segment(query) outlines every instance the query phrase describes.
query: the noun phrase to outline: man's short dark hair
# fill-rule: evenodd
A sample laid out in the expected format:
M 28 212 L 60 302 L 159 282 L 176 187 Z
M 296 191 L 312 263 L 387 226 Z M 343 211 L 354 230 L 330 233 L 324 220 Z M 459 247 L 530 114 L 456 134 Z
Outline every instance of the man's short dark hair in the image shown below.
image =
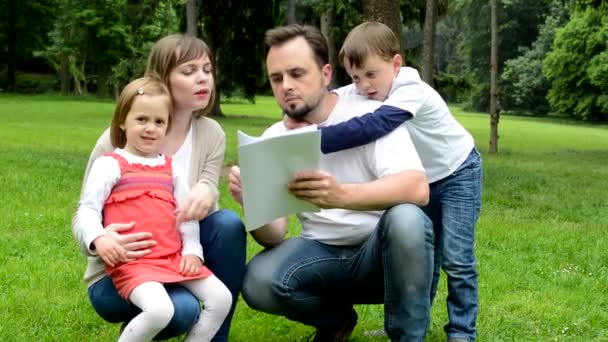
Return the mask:
M 270 47 L 281 45 L 297 37 L 303 37 L 312 49 L 316 61 L 320 68 L 329 63 L 329 57 L 327 41 L 319 29 L 313 26 L 305 25 L 296 25 L 291 25 L 274 28 L 267 31 L 265 37 L 265 42 L 269 49 Z

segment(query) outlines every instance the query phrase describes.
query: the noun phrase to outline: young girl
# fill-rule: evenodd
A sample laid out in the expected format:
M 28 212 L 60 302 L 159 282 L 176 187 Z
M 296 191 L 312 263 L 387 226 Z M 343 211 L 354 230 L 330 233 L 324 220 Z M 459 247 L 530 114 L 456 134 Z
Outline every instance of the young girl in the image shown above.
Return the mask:
M 158 152 L 170 125 L 171 97 L 167 88 L 162 82 L 152 78 L 145 77 L 133 81 L 125 87 L 120 96 L 113 118 L 110 132 L 112 144 L 119 148 L 96 159 L 91 168 L 83 193 L 77 214 L 91 230 L 99 231 L 111 223 L 133 222 L 133 228 L 126 233 L 132 234 L 140 231 L 151 232 L 156 243 L 149 254 L 134 260 L 127 258 L 127 250 L 115 240 L 103 234 L 94 240 L 95 249 L 106 265 L 106 271 L 111 277 L 120 295 L 140 308 L 142 312 L 129 322 L 121 334 L 119 341 L 150 341 L 169 323 L 173 316 L 174 308 L 163 284 L 178 283 L 194 294 L 203 304 L 204 310 L 188 335 L 186 341 L 210 341 L 220 327 L 230 310 L 232 297 L 226 286 L 203 265 L 203 253 L 199 238 L 199 227 L 197 221 L 177 222 L 179 206 L 176 200 L 182 199 L 188 191 L 186 181 L 181 173 L 173 167 L 171 159 Z

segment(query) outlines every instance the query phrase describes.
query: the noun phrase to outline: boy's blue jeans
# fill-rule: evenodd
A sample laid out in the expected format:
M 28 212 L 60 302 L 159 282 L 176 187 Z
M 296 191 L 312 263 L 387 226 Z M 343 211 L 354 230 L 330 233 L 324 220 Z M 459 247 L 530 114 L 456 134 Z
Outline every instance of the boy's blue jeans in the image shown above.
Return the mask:
M 234 212 L 227 210 L 220 210 L 211 214 L 200 222 L 200 236 L 205 258 L 205 264 L 229 289 L 233 296 L 233 305 L 231 311 L 212 341 L 227 341 L 232 318 L 245 271 L 246 239 L 245 229 L 241 220 Z M 142 311 L 118 295 L 110 277 L 106 276 L 89 287 L 88 291 L 90 302 L 98 314 L 106 321 L 116 323 L 129 321 Z M 179 285 L 166 285 L 167 291 L 174 305 L 175 312 L 170 324 L 156 336 L 155 340 L 168 339 L 188 332 L 199 316 L 201 305 L 195 296 Z
M 431 301 L 435 296 L 440 274 L 440 267 L 446 272 L 448 289 L 447 306 L 449 321 L 444 330 L 449 338 L 463 338 L 473 342 L 476 337 L 476 323 L 478 311 L 478 277 L 474 252 L 475 238 L 475 227 L 480 213 L 482 185 L 482 164 L 480 156 L 475 148 L 463 163 L 452 175 L 431 184 L 431 197 L 429 205 L 423 209 L 433 223 L 435 236 L 435 263 L 433 280 L 431 292 Z
M 252 259 L 248 265 L 242 289 L 243 298 L 252 308 L 268 313 L 285 316 L 290 319 L 319 328 L 341 326 L 354 304 L 384 303 L 386 330 L 392 341 L 423 341 L 429 324 L 430 310 L 430 293 L 433 265 L 433 235 L 431 222 L 419 207 L 403 203 L 392 208 L 383 215 L 375 231 L 362 244 L 355 246 L 334 246 L 298 237 L 286 240 L 276 247 L 263 251 Z

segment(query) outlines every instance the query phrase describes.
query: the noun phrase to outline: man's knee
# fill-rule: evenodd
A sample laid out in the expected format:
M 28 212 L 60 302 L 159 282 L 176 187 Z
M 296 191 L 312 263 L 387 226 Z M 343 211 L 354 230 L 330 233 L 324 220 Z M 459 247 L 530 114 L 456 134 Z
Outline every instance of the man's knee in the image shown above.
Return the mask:
M 272 284 L 273 281 L 272 276 L 274 272 L 267 268 L 263 256 L 258 255 L 251 260 L 247 267 L 241 291 L 244 300 L 251 308 L 262 311 L 268 311 L 264 308 L 273 300 L 274 296 Z
M 386 211 L 382 218 L 381 223 L 387 237 L 391 239 L 395 239 L 411 245 L 417 245 L 431 240 L 432 236 L 432 223 L 423 211 L 418 206 L 410 204 L 402 204 L 393 207 Z

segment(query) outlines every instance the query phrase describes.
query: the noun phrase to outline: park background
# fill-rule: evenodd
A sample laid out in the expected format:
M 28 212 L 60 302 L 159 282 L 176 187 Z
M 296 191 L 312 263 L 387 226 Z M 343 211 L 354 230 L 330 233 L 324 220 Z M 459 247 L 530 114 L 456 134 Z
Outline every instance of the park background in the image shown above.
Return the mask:
M 0 292 L 0 341 L 111 341 L 117 339 L 119 326 L 104 322 L 91 309 L 81 277 L 86 263 L 71 235 L 70 220 L 76 206 L 85 164 L 92 145 L 110 121 L 115 96 L 124 84 L 142 73 L 151 43 L 168 33 L 189 31 L 208 41 L 215 54 L 219 101 L 213 114 L 227 133 L 226 166 L 237 164 L 236 129 L 257 135 L 280 117 L 265 76 L 263 36 L 265 29 L 290 22 L 320 26 L 331 42 L 333 58 L 347 32 L 364 18 L 384 21 L 401 36 L 404 56 L 445 97 L 457 119 L 473 134 L 484 159 L 483 209 L 476 233 L 480 289 L 479 341 L 608 341 L 608 254 L 605 233 L 608 223 L 608 3 L 595 0 L 451 0 L 329 0 L 198 1 L 194 0 L 47 0 L 22 2 L 6 0 L 0 2 L 0 89 Z M 251 310 L 240 300 L 231 332 L 230 341 L 305 341 L 314 332 L 312 328 Z M 384 341 L 388 338 L 374 333 L 383 328 L 382 306 L 357 306 L 360 319 L 350 341 Z M 428 341 L 445 341 L 442 326 L 446 321 L 444 281 L 434 304 Z M 228 194 L 226 180 L 222 179 L 221 206 L 243 213 Z M 491 58 L 492 44 L 498 56 L 493 96 Z M 335 86 L 349 82 L 336 60 Z M 496 39 L 491 38 L 492 7 L 497 8 Z M 490 154 L 491 121 L 497 129 L 495 151 Z M 248 246 L 249 258 L 261 249 L 250 239 Z M 290 222 L 291 236 L 300 230 L 293 217 Z

